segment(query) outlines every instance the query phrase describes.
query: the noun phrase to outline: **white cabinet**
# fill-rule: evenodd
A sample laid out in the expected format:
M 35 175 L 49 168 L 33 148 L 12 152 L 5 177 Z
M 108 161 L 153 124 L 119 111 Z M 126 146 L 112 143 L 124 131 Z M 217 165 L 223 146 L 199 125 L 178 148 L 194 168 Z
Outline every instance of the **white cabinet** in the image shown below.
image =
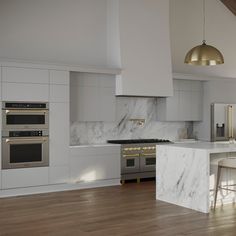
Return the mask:
M 2 100 L 2 68 L 0 65 L 0 100 Z
M 49 184 L 55 184 L 68 183 L 69 181 L 69 166 L 58 166 L 54 167 L 50 166 L 49 171 Z
M 50 78 L 50 82 L 49 101 L 54 103 L 61 102 L 69 102 L 69 80 L 70 80 L 68 71 L 64 71 L 50 70 L 50 74 L 49 72 Z
M 170 96 L 173 94 L 172 73 L 169 28 L 169 1 L 163 0 L 153 1 L 141 0 L 137 1 L 133 0 L 119 0 L 117 5 L 116 3 L 112 5 L 110 10 L 114 12 L 114 8 L 118 8 L 116 14 L 110 14 L 112 18 L 109 21 L 110 30 L 109 45 L 113 44 L 110 54 L 120 58 L 112 61 L 120 61 L 120 65 L 123 69 L 121 74 L 117 78 L 116 95 L 137 96 L 151 96 L 155 97 L 160 96 Z
M 69 87 L 68 85 L 64 85 L 50 84 L 50 97 L 49 101 L 52 102 L 69 102 Z
M 50 103 L 49 130 L 49 134 L 50 142 L 49 146 L 50 150 L 50 167 L 53 166 L 59 166 L 68 165 L 69 153 L 69 104 L 67 103 Z
M 2 80 L 3 82 L 7 82 L 12 83 L 10 82 L 17 83 L 37 83 L 48 84 L 49 82 L 49 74 L 48 70 L 42 69 L 21 68 L 16 67 L 3 67 L 2 72 L 3 77 Z
M 50 92 L 49 98 L 50 103 L 49 110 L 49 140 L 50 138 L 49 147 L 49 184 L 67 183 L 69 179 L 69 133 L 70 129 L 69 118 L 69 71 L 64 71 L 50 70 Z
M 47 84 L 43 84 L 23 83 L 7 83 L 3 82 L 2 85 L 2 100 L 5 101 L 48 101 L 49 99 L 49 85 Z
M 70 160 L 71 182 L 83 182 L 99 180 L 114 179 L 120 179 L 120 146 L 118 145 L 116 146 L 104 147 L 100 146 L 94 147 L 87 147 L 79 146 L 70 148 Z
M 174 96 L 166 98 L 157 98 L 157 119 L 160 121 L 200 121 L 202 118 L 202 102 L 203 90 L 201 81 L 179 80 L 174 80 Z
M 71 121 L 115 121 L 115 79 L 113 75 L 102 74 L 88 73 L 75 73 L 75 72 L 71 73 L 70 96 L 70 101 Z
M 193 101 L 192 96 L 192 92 L 190 91 L 179 91 L 176 93 L 179 93 L 179 97 L 178 112 L 178 118 L 179 120 L 183 120 L 190 121 L 194 119 L 193 115 L 192 111 L 193 113 L 192 105 Z
M 56 84 L 69 85 L 69 71 L 62 71 L 54 70 L 50 70 L 49 73 L 50 80 L 50 84 Z
M 44 185 L 48 185 L 49 181 L 48 180 L 48 167 L 40 167 L 38 168 L 26 168 L 16 169 L 2 170 L 2 189 L 18 188 L 23 187 L 37 186 Z
M 49 74 L 48 70 L 42 69 L 21 68 L 17 67 L 2 67 L 2 100 L 7 101 L 49 101 Z

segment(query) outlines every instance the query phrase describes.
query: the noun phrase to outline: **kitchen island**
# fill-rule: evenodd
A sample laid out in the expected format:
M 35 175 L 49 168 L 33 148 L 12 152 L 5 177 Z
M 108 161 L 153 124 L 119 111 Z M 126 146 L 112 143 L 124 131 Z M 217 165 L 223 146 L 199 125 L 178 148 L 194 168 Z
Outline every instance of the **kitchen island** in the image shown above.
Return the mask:
M 209 213 L 211 207 L 213 202 L 215 180 L 217 172 L 217 164 L 220 159 L 236 156 L 236 144 L 231 144 L 227 142 L 220 142 L 216 143 L 206 142 L 197 142 L 193 143 L 169 144 L 157 145 L 156 184 L 156 199 L 192 209 L 205 213 Z M 234 192 L 219 191 L 218 204 L 234 202 L 236 196 Z M 236 181 L 236 170 L 227 171 L 222 172 L 221 184 L 234 184 Z

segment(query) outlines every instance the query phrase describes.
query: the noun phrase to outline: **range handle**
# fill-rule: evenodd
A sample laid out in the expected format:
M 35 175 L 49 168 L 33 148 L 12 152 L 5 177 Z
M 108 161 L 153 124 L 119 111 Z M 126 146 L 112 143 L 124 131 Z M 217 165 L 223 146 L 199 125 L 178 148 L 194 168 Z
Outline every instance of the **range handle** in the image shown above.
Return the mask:
M 155 153 L 142 153 L 142 156 L 155 156 L 157 154 Z
M 128 157 L 139 157 L 141 155 L 139 154 L 125 154 L 121 155 L 125 158 Z

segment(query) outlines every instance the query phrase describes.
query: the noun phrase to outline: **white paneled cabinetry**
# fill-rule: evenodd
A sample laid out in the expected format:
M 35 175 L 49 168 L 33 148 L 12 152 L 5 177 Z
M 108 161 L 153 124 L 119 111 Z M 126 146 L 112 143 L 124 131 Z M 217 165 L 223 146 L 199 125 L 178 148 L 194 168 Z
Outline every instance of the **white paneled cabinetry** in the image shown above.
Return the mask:
M 26 168 L 16 169 L 2 170 L 2 189 L 18 188 L 23 187 L 37 186 L 44 185 L 48 185 L 48 176 L 49 172 L 48 171 L 48 167 L 40 167 L 36 168 Z
M 2 101 L 28 101 L 49 102 L 49 167 L 27 168 L 2 170 L 2 189 L 6 189 L 53 184 L 63 183 L 68 182 L 69 176 L 69 78 L 69 71 L 58 70 L 36 69 L 30 68 L 8 67 L 2 67 Z
M 202 105 L 203 97 L 202 99 L 203 94 L 202 81 L 181 80 L 177 79 L 179 80 L 174 80 L 174 94 L 172 97 L 162 98 L 157 98 L 157 119 L 160 121 L 200 121 L 202 118 Z
M 97 145 L 98 146 L 79 146 L 70 148 L 70 154 L 71 158 L 70 162 L 71 176 L 71 182 L 87 182 L 97 180 L 116 179 L 120 179 L 120 145 L 101 146 Z
M 0 130 L 2 130 L 2 106 L 1 101 L 2 99 L 1 100 L 2 90 L 1 91 L 2 84 L 2 68 L 0 64 Z M 2 151 L 2 139 L 0 139 L 0 190 L 2 187 L 2 170 L 1 165 L 2 167 L 2 160 L 1 162 L 2 158 L 1 160 L 2 154 L 1 155 Z
M 49 97 L 49 74 L 48 70 L 40 69 L 21 68 L 9 67 L 2 67 L 2 100 L 5 101 L 48 101 Z
M 114 75 L 105 74 L 89 73 L 82 73 L 73 72 L 71 75 L 70 98 L 71 114 L 71 121 L 115 121 L 115 79 Z
M 69 115 L 69 72 L 61 71 L 50 70 L 50 93 L 49 97 L 50 107 L 49 127 L 50 147 L 50 153 L 49 176 L 49 183 L 51 184 L 64 183 L 68 182 L 69 178 Z

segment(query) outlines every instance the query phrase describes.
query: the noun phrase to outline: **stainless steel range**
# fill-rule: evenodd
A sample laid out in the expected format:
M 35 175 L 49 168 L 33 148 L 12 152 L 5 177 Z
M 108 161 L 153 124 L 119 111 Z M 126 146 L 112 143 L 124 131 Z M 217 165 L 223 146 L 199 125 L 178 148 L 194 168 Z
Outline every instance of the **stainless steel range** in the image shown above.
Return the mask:
M 135 179 L 139 182 L 141 178 L 149 178 L 157 176 L 155 172 L 156 166 L 156 144 L 161 143 L 169 143 L 169 140 L 157 139 L 138 139 L 136 140 L 108 140 L 107 143 L 121 144 L 121 180 L 124 184 L 125 180 Z

